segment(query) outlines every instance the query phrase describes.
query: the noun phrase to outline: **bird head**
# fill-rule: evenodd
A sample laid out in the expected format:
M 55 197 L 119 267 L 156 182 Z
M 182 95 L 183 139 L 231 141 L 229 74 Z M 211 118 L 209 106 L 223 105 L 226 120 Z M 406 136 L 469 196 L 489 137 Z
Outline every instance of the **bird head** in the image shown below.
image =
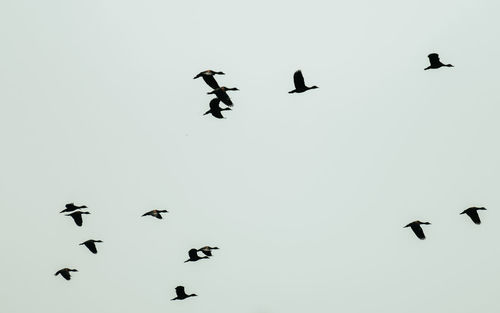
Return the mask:
M 219 72 L 214 72 L 216 73 L 214 74 L 225 75 L 225 73 L 221 71 Z
M 315 89 L 319 88 L 319 87 L 315 85 L 311 87 L 309 88 L 311 89 Z

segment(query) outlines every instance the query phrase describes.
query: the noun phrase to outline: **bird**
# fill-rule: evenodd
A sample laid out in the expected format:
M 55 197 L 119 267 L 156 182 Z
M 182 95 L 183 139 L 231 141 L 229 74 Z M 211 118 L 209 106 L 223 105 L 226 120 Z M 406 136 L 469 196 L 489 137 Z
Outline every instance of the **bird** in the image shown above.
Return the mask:
M 69 280 L 71 279 L 71 275 L 70 272 L 78 272 L 78 270 L 74 269 L 66 268 L 62 268 L 64 269 L 61 269 L 55 273 L 55 276 L 59 275 L 59 274 L 67 280 Z
M 205 82 L 213 89 L 216 89 L 220 87 L 214 77 L 214 75 L 218 74 L 220 75 L 224 75 L 226 74 L 222 72 L 218 72 L 210 70 L 206 70 L 206 71 L 201 72 L 194 77 L 194 79 L 196 79 L 200 77 L 202 77 Z
M 198 250 L 193 248 L 188 251 L 189 259 L 185 261 L 184 262 L 184 263 L 192 261 L 191 262 L 197 261 L 201 259 L 207 259 L 210 257 L 206 256 L 200 257 L 197 253 Z
M 408 224 L 409 225 L 404 226 L 404 228 L 408 227 L 412 227 L 411 228 L 415 234 L 419 239 L 423 240 L 426 238 L 424 233 L 420 225 L 429 225 L 432 223 L 426 222 L 422 222 L 417 220 L 413 222 Z
M 82 226 L 83 221 L 82 218 L 82 214 L 90 214 L 90 212 L 84 211 L 75 211 L 75 212 L 68 214 L 65 215 L 67 216 L 71 216 L 75 222 L 77 226 Z
M 302 74 L 301 70 L 297 70 L 294 74 L 294 80 L 295 90 L 290 91 L 287 93 L 301 93 L 311 89 L 315 89 L 320 87 L 317 86 L 307 87 L 305 84 L 303 75 Z
M 209 104 L 210 108 L 211 109 L 204 113 L 204 115 L 206 115 L 210 113 L 213 116 L 219 119 L 223 119 L 224 118 L 221 112 L 225 110 L 230 110 L 232 109 L 228 107 L 226 108 L 220 108 L 219 104 L 220 102 L 221 101 L 217 98 L 215 98 L 211 100 Z
M 432 53 L 428 55 L 428 57 L 430 62 L 430 66 L 429 66 L 423 70 L 434 69 L 436 69 L 444 66 L 447 67 L 453 67 L 453 65 L 449 64 L 444 64 L 440 61 L 439 56 L 437 53 Z
M 205 246 L 197 250 L 200 251 L 207 256 L 212 256 L 211 250 L 216 250 L 220 248 L 216 247 Z
M 486 210 L 486 208 L 482 207 L 471 207 L 465 210 L 461 213 L 459 214 L 467 214 L 471 219 L 474 223 L 478 225 L 481 224 L 481 221 L 477 211 L 480 210 Z
M 175 288 L 176 294 L 177 296 L 170 300 L 183 300 L 189 297 L 198 296 L 195 294 L 186 295 L 185 290 L 184 286 L 178 286 Z
M 96 254 L 97 252 L 96 246 L 95 243 L 98 242 L 100 243 L 104 241 L 99 240 L 95 240 L 91 239 L 79 244 L 80 245 L 85 245 L 92 253 Z
M 65 205 L 65 209 L 60 212 L 60 213 L 71 212 L 79 209 L 86 208 L 88 207 L 84 205 L 80 206 L 73 205 L 75 204 L 73 203 L 69 203 Z
M 152 210 L 148 212 L 147 212 L 141 216 L 146 216 L 148 215 L 156 217 L 158 219 L 162 219 L 162 215 L 159 213 L 166 213 L 169 211 L 165 210 L 158 210 L 154 209 L 156 210 Z
M 233 87 L 235 88 L 230 88 L 223 86 L 219 88 L 217 88 L 215 89 L 210 92 L 207 92 L 207 94 L 215 94 L 220 101 L 221 101 L 228 106 L 233 106 L 233 104 L 230 98 L 226 92 L 227 91 L 237 91 L 240 89 Z

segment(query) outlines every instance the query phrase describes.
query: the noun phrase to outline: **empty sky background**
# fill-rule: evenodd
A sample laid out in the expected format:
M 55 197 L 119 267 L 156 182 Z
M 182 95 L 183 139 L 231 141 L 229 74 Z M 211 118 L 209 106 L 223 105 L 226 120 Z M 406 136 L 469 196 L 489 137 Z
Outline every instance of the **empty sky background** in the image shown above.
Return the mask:
M 223 312 L 260 313 L 283 312 L 412 312 L 499 313 L 500 215 L 500 175 L 498 66 L 500 25 L 498 1 L 208 1 L 4 1 L 0 1 L 0 174 L 1 312 Z M 217 78 L 220 84 L 241 89 L 230 94 L 235 104 L 224 120 L 202 115 L 208 108 L 210 88 L 194 75 L 207 68 L 227 73 Z M 70 218 L 58 213 L 68 201 L 88 205 L 92 214 L 84 217 L 84 227 L 78 228 Z M 209 244 L 221 247 L 212 259 L 183 264 L 189 249 Z M 307 85 L 319 85 L 319 89 L 292 95 L 294 70 L 302 69 Z M 404 225 L 416 219 L 433 223 L 423 227 L 428 239 L 420 242 Z M 470 206 L 487 206 L 481 214 L 484 224 L 477 226 L 459 212 Z M 424 71 L 432 51 L 456 67 Z M 97 256 L 77 244 L 90 238 L 103 240 Z M 200 297 L 172 302 L 178 284 Z M 162 221 L 140 215 L 154 207 L 170 210 Z M 62 267 L 78 268 L 70 282 L 52 275 Z

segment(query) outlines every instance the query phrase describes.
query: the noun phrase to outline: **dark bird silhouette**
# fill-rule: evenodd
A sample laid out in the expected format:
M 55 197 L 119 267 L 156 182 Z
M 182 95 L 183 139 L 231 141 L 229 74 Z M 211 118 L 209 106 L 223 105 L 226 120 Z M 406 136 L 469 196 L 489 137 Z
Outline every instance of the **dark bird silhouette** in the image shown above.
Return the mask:
M 184 262 L 184 263 L 192 261 L 191 262 L 197 261 L 201 259 L 207 259 L 210 257 L 206 256 L 200 257 L 197 253 L 198 250 L 196 249 L 191 249 L 188 251 L 189 259 L 185 261 Z
M 162 215 L 159 213 L 166 213 L 169 211 L 165 210 L 158 210 L 154 209 L 156 210 L 152 210 L 148 212 L 147 212 L 141 216 L 146 216 L 148 215 L 156 217 L 158 219 L 162 219 Z
M 467 214 L 475 224 L 481 224 L 481 221 L 477 211 L 480 210 L 486 210 L 486 208 L 482 207 L 471 207 L 465 210 L 461 213 L 459 214 Z
M 320 88 L 316 86 L 308 87 L 305 85 L 304 78 L 302 74 L 301 70 L 297 70 L 294 74 L 294 80 L 295 90 L 289 91 L 289 93 L 301 93 L 311 89 L 313 89 Z
M 65 209 L 60 212 L 60 213 L 71 212 L 79 209 L 86 208 L 88 207 L 84 205 L 80 206 L 73 205 L 75 204 L 73 203 L 69 203 L 65 205 Z
M 229 106 L 233 106 L 233 104 L 231 100 L 226 91 L 237 91 L 240 89 L 236 88 L 230 88 L 223 86 L 222 87 L 215 89 L 210 92 L 207 92 L 207 94 L 215 94 L 220 101 Z
M 429 225 L 432 223 L 426 222 L 422 222 L 417 220 L 403 227 L 411 227 L 411 228 L 415 234 L 419 239 L 423 240 L 426 238 L 424 233 L 420 225 Z
M 59 274 L 67 280 L 69 280 L 71 279 L 71 275 L 70 272 L 78 272 L 78 270 L 74 269 L 65 268 L 61 269 L 55 273 L 55 276 L 59 275 Z
M 183 286 L 178 286 L 175 288 L 176 292 L 176 297 L 170 300 L 183 300 L 189 297 L 198 296 L 195 294 L 186 295 L 185 290 Z
M 221 72 L 216 72 L 211 70 L 208 70 L 201 72 L 193 78 L 196 79 L 202 77 L 205 82 L 213 89 L 216 89 L 220 87 L 214 77 L 214 75 L 218 74 L 221 75 L 225 75 L 225 73 Z
M 83 221 L 82 218 L 82 214 L 90 214 L 90 212 L 84 211 L 78 211 L 68 214 L 65 215 L 67 216 L 71 216 L 75 222 L 77 226 L 82 226 Z
M 220 248 L 216 247 L 205 246 L 197 250 L 200 251 L 207 256 L 212 256 L 212 254 L 211 250 L 216 250 Z
M 434 69 L 436 69 L 444 66 L 447 67 L 453 67 L 453 65 L 449 64 L 444 64 L 440 61 L 439 56 L 437 53 L 432 53 L 428 55 L 428 57 L 430 62 L 430 66 L 429 66 L 423 70 Z
M 219 119 L 220 119 L 224 118 L 221 112 L 225 110 L 230 110 L 232 109 L 228 107 L 226 108 L 220 108 L 219 104 L 220 102 L 221 101 L 217 98 L 215 98 L 211 100 L 209 104 L 210 108 L 211 109 L 204 113 L 204 115 L 211 114 L 215 117 Z
M 91 239 L 79 244 L 80 245 L 85 245 L 92 253 L 96 254 L 97 252 L 96 246 L 95 244 L 96 242 L 100 243 L 104 241 L 99 240 L 95 240 Z

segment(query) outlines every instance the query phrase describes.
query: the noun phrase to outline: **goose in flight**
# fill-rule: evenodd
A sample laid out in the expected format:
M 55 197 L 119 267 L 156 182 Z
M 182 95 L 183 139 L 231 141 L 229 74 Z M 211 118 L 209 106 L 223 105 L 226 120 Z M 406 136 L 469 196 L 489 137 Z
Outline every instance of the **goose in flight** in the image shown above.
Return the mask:
M 215 250 L 219 249 L 220 248 L 216 247 L 205 246 L 197 250 L 200 251 L 207 256 L 212 256 L 212 252 L 210 251 Z
M 210 92 L 207 92 L 207 94 L 215 94 L 220 101 L 221 101 L 228 106 L 233 106 L 233 104 L 231 100 L 226 91 L 237 91 L 240 89 L 236 88 L 230 88 L 223 86 L 222 87 L 215 89 Z
M 84 211 L 76 211 L 69 214 L 66 214 L 66 216 L 71 216 L 76 224 L 76 225 L 81 227 L 83 222 L 82 218 L 82 214 L 90 214 L 90 212 Z
M 158 219 L 162 219 L 162 215 L 159 213 L 166 213 L 169 211 L 165 210 L 158 210 L 154 209 L 156 210 L 152 210 L 143 214 L 142 216 L 148 216 L 148 215 L 156 217 Z
M 193 262 L 197 261 L 201 259 L 207 259 L 210 257 L 206 256 L 200 257 L 197 253 L 198 250 L 196 249 L 191 249 L 188 251 L 189 259 L 185 261 L 184 262 L 184 263 L 189 262 Z
M 453 65 L 449 64 L 444 64 L 440 61 L 439 56 L 437 53 L 432 53 L 428 55 L 428 57 L 430 62 L 430 66 L 429 66 L 423 70 L 434 69 L 436 69 L 444 66 L 447 67 L 453 67 Z
M 69 280 L 71 279 L 71 275 L 70 272 L 75 272 L 79 271 L 75 269 L 63 268 L 56 272 L 55 275 L 56 276 L 60 274 L 61 276 L 67 280 Z
M 96 254 L 97 252 L 96 246 L 95 243 L 100 243 L 104 241 L 99 240 L 95 240 L 91 239 L 79 244 L 80 245 L 85 245 L 92 253 Z
M 220 87 L 214 77 L 214 75 L 218 74 L 220 75 L 224 75 L 226 74 L 222 72 L 218 72 L 210 70 L 206 70 L 206 71 L 201 72 L 194 77 L 194 79 L 196 79 L 200 77 L 202 77 L 205 82 L 213 89 L 216 89 Z
M 209 104 L 210 108 L 211 109 L 204 113 L 204 115 L 211 114 L 215 117 L 219 119 L 223 119 L 224 118 L 221 112 L 225 110 L 230 110 L 232 109 L 228 107 L 226 108 L 220 108 L 219 104 L 220 102 L 221 101 L 217 98 L 215 98 L 211 100 Z
M 69 203 L 65 205 L 65 209 L 60 212 L 61 213 L 72 212 L 79 209 L 86 208 L 88 207 L 84 205 L 80 206 L 73 205 L 75 204 L 73 203 Z
M 404 226 L 404 228 L 408 227 L 412 227 L 411 228 L 415 234 L 419 239 L 423 240 L 426 238 L 424 233 L 420 225 L 429 225 L 432 223 L 426 222 L 422 222 L 417 220 L 413 222 L 408 224 L 409 225 Z
M 289 91 L 289 93 L 301 93 L 311 89 L 313 89 L 320 88 L 316 86 L 308 87 L 305 85 L 304 78 L 302 74 L 301 70 L 297 70 L 294 74 L 294 80 L 295 90 Z
M 198 296 L 195 294 L 186 295 L 184 286 L 177 286 L 175 289 L 176 293 L 176 297 L 170 300 L 183 300 L 189 297 Z
M 481 221 L 477 211 L 480 210 L 486 210 L 486 208 L 482 207 L 471 207 L 465 210 L 461 213 L 459 214 L 467 214 L 471 219 L 474 223 L 478 225 L 481 224 Z

